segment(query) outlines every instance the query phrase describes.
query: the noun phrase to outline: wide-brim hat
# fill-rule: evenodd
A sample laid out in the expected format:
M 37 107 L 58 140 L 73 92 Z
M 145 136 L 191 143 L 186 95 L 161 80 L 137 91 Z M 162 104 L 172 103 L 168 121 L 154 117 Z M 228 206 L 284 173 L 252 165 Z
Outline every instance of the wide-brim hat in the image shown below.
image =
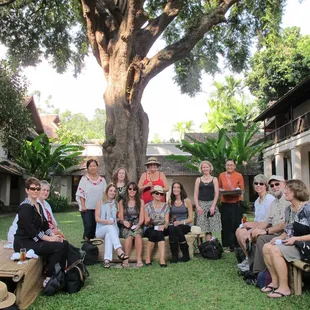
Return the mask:
M 268 185 L 271 181 L 277 181 L 281 182 L 285 181 L 284 177 L 276 175 L 272 175 L 269 179 L 268 181 Z
M 200 226 L 192 226 L 191 229 L 191 233 L 194 234 L 198 234 L 196 235 L 201 234 L 202 231 Z
M 161 165 L 157 158 L 155 157 L 150 157 L 145 164 L 145 166 L 147 166 L 151 164 L 157 164 L 158 166 L 162 166 Z
M 164 193 L 163 187 L 159 185 L 155 185 L 151 190 L 150 192 L 151 194 L 155 192 Z
M 4 282 L 0 281 L 0 309 L 3 309 L 11 306 L 15 303 L 16 299 L 16 296 L 12 293 L 7 291 L 7 286 Z

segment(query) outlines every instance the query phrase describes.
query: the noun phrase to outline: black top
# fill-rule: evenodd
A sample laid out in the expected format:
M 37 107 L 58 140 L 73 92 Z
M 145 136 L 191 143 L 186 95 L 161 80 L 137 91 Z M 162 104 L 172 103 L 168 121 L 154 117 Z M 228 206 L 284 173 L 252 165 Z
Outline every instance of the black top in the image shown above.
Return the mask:
M 201 178 L 200 177 L 198 200 L 203 201 L 213 201 L 215 196 L 214 192 L 214 188 L 213 177 L 211 181 L 211 182 L 206 183 L 202 182 Z
M 35 206 L 27 199 L 21 203 L 18 209 L 18 215 L 17 230 L 14 238 L 21 240 L 28 239 L 32 239 L 36 242 L 42 239 L 44 235 L 49 235 L 52 233 L 50 229 L 47 221 L 44 215 L 42 207 L 40 203 L 38 202 L 40 212 L 38 212 Z

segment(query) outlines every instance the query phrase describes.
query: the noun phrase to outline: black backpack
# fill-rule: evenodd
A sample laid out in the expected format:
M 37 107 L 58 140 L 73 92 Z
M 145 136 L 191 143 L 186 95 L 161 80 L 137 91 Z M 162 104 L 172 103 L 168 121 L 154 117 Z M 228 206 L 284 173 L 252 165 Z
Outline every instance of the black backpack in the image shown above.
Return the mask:
M 199 244 L 199 249 L 201 256 L 205 258 L 210 259 L 216 260 L 221 258 L 223 252 L 223 248 L 221 244 L 218 239 L 213 239 L 209 241 L 207 241 L 205 242 L 200 245 Z
M 81 248 L 85 253 L 85 256 L 84 261 L 85 265 L 93 265 L 97 263 L 98 262 L 98 258 L 99 252 L 98 245 L 100 245 L 104 242 L 101 240 L 94 240 L 90 241 L 84 241 L 82 242 L 83 244 Z
M 68 253 L 67 266 L 65 273 L 65 285 L 64 290 L 70 294 L 78 292 L 84 285 L 86 279 L 89 275 L 88 271 L 84 263 L 85 252 L 84 252 L 70 244 Z
M 58 262 L 54 267 L 54 272 L 50 279 L 44 288 L 44 294 L 48 296 L 52 296 L 64 288 L 65 284 L 65 274 L 62 268 Z

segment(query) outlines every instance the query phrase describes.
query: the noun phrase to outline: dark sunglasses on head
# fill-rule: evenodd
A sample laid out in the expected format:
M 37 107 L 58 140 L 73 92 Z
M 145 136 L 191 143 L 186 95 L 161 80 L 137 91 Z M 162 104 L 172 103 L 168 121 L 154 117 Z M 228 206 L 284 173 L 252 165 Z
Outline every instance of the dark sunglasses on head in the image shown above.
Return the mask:
M 128 188 L 129 191 L 137 191 L 137 188 Z
M 164 194 L 165 193 L 155 192 L 153 193 L 156 195 L 158 195 L 163 196 Z
M 29 187 L 28 189 L 32 191 L 41 191 L 41 187 Z
M 266 184 L 265 183 L 259 182 L 254 182 L 254 185 L 258 185 L 262 186 Z
M 275 186 L 279 186 L 281 184 L 277 182 L 278 183 L 270 184 L 271 189 L 272 188 Z

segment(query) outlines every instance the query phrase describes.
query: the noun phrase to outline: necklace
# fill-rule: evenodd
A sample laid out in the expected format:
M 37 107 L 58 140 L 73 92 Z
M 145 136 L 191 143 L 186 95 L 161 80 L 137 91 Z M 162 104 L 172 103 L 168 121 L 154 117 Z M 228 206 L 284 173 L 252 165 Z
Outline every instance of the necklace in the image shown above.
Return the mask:
M 179 200 L 175 200 L 174 205 L 176 207 L 180 207 L 182 204 L 182 200 L 181 199 Z
M 201 179 L 201 180 L 206 187 L 213 179 L 214 178 L 209 175 L 206 177 L 203 175 Z

